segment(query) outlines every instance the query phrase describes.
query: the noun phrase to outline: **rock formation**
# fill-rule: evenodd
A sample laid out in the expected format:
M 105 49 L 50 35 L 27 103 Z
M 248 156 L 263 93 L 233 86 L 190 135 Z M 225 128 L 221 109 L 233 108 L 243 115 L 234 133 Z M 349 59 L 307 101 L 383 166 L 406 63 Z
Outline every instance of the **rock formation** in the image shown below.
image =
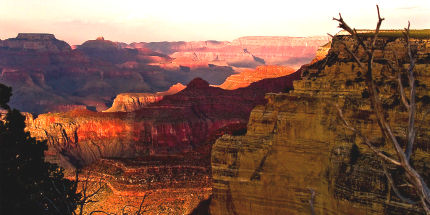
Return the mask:
M 14 49 L 21 50 L 28 50 L 40 52 L 56 52 L 54 53 L 63 52 L 71 51 L 71 47 L 67 43 L 63 41 L 57 40 L 53 34 L 26 33 L 21 33 L 15 38 L 13 38 L 2 41 L 0 39 L 0 48 Z
M 177 83 L 169 88 L 169 90 L 163 92 L 151 93 L 122 93 L 116 96 L 113 102 L 112 107 L 103 112 L 129 112 L 137 110 L 142 108 L 152 103 L 160 101 L 164 96 L 168 95 L 172 95 L 182 90 L 186 87 L 180 83 Z
M 103 113 L 86 110 L 76 110 L 64 113 L 55 113 L 41 114 L 35 119 L 29 116 L 27 122 L 30 133 L 35 137 L 48 140 L 49 152 L 53 159 L 65 165 L 69 163 L 76 165 L 84 165 L 102 158 L 116 157 L 131 158 L 146 155 L 159 155 L 174 154 L 192 151 L 208 154 L 211 146 L 207 141 L 223 134 L 226 127 L 240 130 L 248 119 L 249 113 L 255 105 L 264 103 L 264 93 L 269 92 L 281 92 L 290 89 L 293 81 L 299 77 L 298 72 L 290 75 L 275 79 L 266 79 L 252 84 L 248 87 L 230 91 L 214 87 L 210 87 L 208 82 L 198 78 L 189 83 L 185 89 L 173 95 L 164 96 L 162 100 L 132 112 Z
M 294 73 L 296 70 L 286 66 L 258 66 L 255 70 L 251 69 L 244 69 L 241 73 L 232 75 L 226 79 L 224 83 L 218 86 L 223 89 L 231 90 L 249 86 L 251 83 L 256 82 L 263 79 L 270 78 L 275 78 L 280 77 Z
M 0 82 L 13 87 L 13 96 L 11 102 L 11 106 L 27 112 L 39 113 L 59 111 L 61 107 L 84 106 L 88 109 L 101 111 L 106 109 L 111 104 L 113 99 L 117 94 L 127 92 L 142 92 L 153 93 L 166 90 L 175 83 L 187 83 L 196 77 L 203 77 L 212 84 L 220 84 L 233 73 L 233 68 L 225 66 L 206 66 L 199 68 L 190 68 L 183 70 L 179 65 L 171 66 L 172 57 L 144 48 L 134 49 L 126 48 L 124 44 L 103 39 L 91 40 L 73 49 L 65 42 L 55 39 L 54 35 L 48 34 L 19 34 L 18 37 L 0 41 Z
M 336 35 L 332 42 L 331 47 L 326 58 L 302 69 L 302 80 L 294 82 L 294 91 L 289 93 L 267 94 L 268 103 L 252 109 L 246 135 L 240 136 L 225 135 L 216 141 L 212 149 L 212 173 L 214 184 L 210 210 L 212 215 L 241 214 L 311 214 L 311 191 L 315 191 L 314 208 L 316 214 L 423 214 L 418 205 L 412 206 L 399 200 L 389 186 L 380 162 L 358 137 L 350 133 L 342 126 L 335 108 L 336 102 L 343 109 L 346 116 L 356 127 L 371 137 L 371 141 L 379 143 L 381 138 L 378 126 L 369 112 L 370 106 L 366 94 L 363 79 L 364 72 L 357 66 L 340 41 L 352 46 L 353 40 L 348 35 Z M 375 72 L 381 92 L 386 95 L 396 91 L 396 86 L 390 79 L 390 69 L 380 61 L 381 57 L 400 61 L 406 68 L 407 62 L 405 44 L 401 37 L 382 35 L 377 41 L 378 47 L 375 58 Z M 430 48 L 430 40 L 422 37 L 412 39 L 412 46 L 418 49 L 418 58 L 416 66 L 417 79 L 421 84 L 418 90 L 419 100 L 424 102 L 430 86 Z M 430 150 L 428 143 L 430 139 L 430 124 L 424 119 L 418 139 L 418 148 L 413 163 L 428 183 L 430 179 L 428 166 Z M 401 135 L 403 126 L 407 120 L 401 109 L 396 108 L 389 112 L 389 119 L 397 134 Z M 384 103 L 396 107 L 390 97 L 384 97 Z

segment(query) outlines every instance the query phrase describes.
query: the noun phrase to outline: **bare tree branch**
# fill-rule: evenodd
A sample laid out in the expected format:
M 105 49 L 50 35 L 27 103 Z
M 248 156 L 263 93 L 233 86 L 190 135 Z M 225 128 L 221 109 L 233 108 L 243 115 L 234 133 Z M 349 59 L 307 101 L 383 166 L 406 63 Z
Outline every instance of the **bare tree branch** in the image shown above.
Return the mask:
M 373 77 L 374 52 L 376 48 L 376 42 L 382 22 L 385 19 L 380 17 L 379 6 L 377 6 L 378 20 L 374 34 L 369 47 L 357 33 L 357 31 L 350 28 L 339 14 L 339 19 L 333 18 L 335 20 L 339 22 L 339 27 L 349 32 L 358 43 L 364 50 L 367 55 L 367 65 L 366 80 L 367 88 L 369 92 L 372 109 L 376 116 L 377 122 L 386 141 L 391 142 L 396 153 L 398 161 L 394 160 L 389 160 L 387 156 L 381 156 L 382 153 L 376 150 L 370 142 L 360 131 L 349 125 L 349 124 L 343 116 L 342 111 L 337 106 L 339 114 L 347 128 L 360 136 L 369 148 L 373 151 L 381 158 L 401 166 L 405 170 L 405 175 L 409 180 L 415 189 L 416 193 L 420 199 L 422 207 L 425 210 L 426 214 L 430 214 L 430 191 L 423 179 L 411 165 L 409 161 L 413 152 L 413 147 L 415 139 L 416 133 L 414 125 L 415 125 L 416 104 L 415 103 L 416 85 L 413 71 L 415 64 L 415 58 L 412 53 L 410 42 L 410 25 L 408 22 L 408 28 L 406 29 L 404 34 L 409 58 L 410 62 L 408 70 L 408 76 L 410 92 L 410 96 L 409 103 L 407 103 L 406 98 L 401 81 L 401 77 L 398 76 L 399 87 L 402 100 L 408 111 L 408 119 L 407 142 L 406 149 L 404 152 L 385 117 L 385 111 L 383 108 Z M 358 57 L 348 49 L 346 49 L 354 58 L 357 62 Z M 387 174 L 388 180 L 391 180 L 391 176 Z M 360 61 L 356 63 L 360 65 Z
M 99 210 L 97 211 L 93 211 L 88 214 L 91 215 L 95 213 L 100 213 L 108 215 L 116 215 L 114 214 L 108 213 L 104 211 Z
M 410 159 L 413 149 L 414 142 L 415 140 L 416 132 L 414 127 L 415 123 L 415 118 L 416 106 L 415 102 L 416 92 L 416 85 L 413 70 L 415 66 L 415 59 L 413 55 L 412 54 L 410 42 L 410 22 L 408 22 L 408 26 L 404 33 L 407 46 L 407 50 L 410 62 L 410 64 L 408 70 L 408 77 L 410 89 L 410 107 L 408 115 L 408 138 L 407 136 L 408 142 L 407 147 L 405 152 L 407 160 L 411 160 Z
M 146 192 L 144 195 L 144 196 L 140 204 L 139 209 L 136 213 L 136 215 L 140 215 L 142 211 L 142 207 L 144 202 L 146 198 L 150 193 L 151 192 Z M 144 210 L 143 212 L 145 212 Z
M 392 189 L 395 193 L 398 198 L 405 202 L 409 204 L 417 204 L 417 202 L 413 201 L 412 200 L 408 198 L 403 196 L 399 191 L 394 183 L 394 181 L 391 176 L 391 175 L 388 171 L 384 163 L 382 162 L 381 161 L 381 165 L 383 168 L 384 173 Z
M 341 109 L 340 109 L 337 104 L 336 107 L 337 108 L 339 117 L 341 118 L 343 122 L 345 127 L 353 132 L 359 136 L 362 140 L 376 155 L 385 160 L 395 165 L 400 166 L 401 164 L 400 162 L 389 157 L 382 152 L 375 148 L 368 138 L 364 135 L 362 134 L 360 130 L 355 128 L 349 124 L 347 120 L 345 118 Z
M 309 201 L 311 211 L 311 215 L 315 215 L 314 203 L 315 195 L 316 194 L 314 190 L 310 188 L 309 189 L 310 193 L 311 191 L 311 197 Z

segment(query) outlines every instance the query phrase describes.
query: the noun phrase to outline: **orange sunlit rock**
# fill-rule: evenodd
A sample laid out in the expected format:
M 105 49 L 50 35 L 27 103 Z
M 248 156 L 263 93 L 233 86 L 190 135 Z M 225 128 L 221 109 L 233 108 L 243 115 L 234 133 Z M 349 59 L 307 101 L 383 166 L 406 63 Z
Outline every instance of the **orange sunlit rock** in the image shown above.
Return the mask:
M 263 79 L 270 78 L 275 78 L 291 74 L 295 72 L 293 68 L 285 66 L 258 66 L 255 70 L 251 69 L 244 69 L 241 73 L 232 75 L 226 79 L 226 81 L 222 84 L 218 86 L 221 88 L 231 90 L 235 89 L 249 86 L 251 83 L 256 82 Z

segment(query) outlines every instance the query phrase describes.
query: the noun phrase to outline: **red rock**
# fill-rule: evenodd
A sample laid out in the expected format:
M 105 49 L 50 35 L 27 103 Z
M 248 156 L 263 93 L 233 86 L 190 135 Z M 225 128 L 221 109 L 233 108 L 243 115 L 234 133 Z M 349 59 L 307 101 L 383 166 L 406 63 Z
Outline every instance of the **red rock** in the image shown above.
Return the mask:
M 206 67 L 184 71 L 177 66 L 170 67 L 164 66 L 173 60 L 168 56 L 145 48 L 134 49 L 126 48 L 124 44 L 101 39 L 88 41 L 72 50 L 65 42 L 57 40 L 53 35 L 45 34 L 21 34 L 16 38 L 0 41 L 0 82 L 13 87 L 13 92 L 16 96 L 12 97 L 11 104 L 14 108 L 33 113 L 54 112 L 59 110 L 57 106 L 68 106 L 83 105 L 90 109 L 102 111 L 107 109 L 106 105 L 112 102 L 113 96 L 125 92 L 144 92 L 153 93 L 166 90 L 171 85 L 178 82 L 186 83 L 196 77 L 201 76 L 208 80 L 213 84 L 219 84 L 234 71 L 229 67 Z
M 40 138 L 48 139 L 50 153 L 58 155 L 51 158 L 63 164 L 69 162 L 80 165 L 88 164 L 101 158 L 117 157 L 130 158 L 142 156 L 146 154 L 159 155 L 183 153 L 193 151 L 209 155 L 210 145 L 209 140 L 218 135 L 222 135 L 222 130 L 228 126 L 242 130 L 248 119 L 250 111 L 256 105 L 265 103 L 264 95 L 268 92 L 282 92 L 292 87 L 292 81 L 300 77 L 300 71 L 288 76 L 272 79 L 267 79 L 254 83 L 247 87 L 235 90 L 224 90 L 216 87 L 212 87 L 205 81 L 201 79 L 196 79 L 190 82 L 187 88 L 173 95 L 167 95 L 160 101 L 149 105 L 134 112 L 123 113 L 102 113 L 85 110 L 75 110 L 70 112 L 53 114 L 41 114 L 36 119 L 28 121 L 28 129 L 33 136 Z
M 255 70 L 249 69 L 245 69 L 241 72 L 239 74 L 235 74 L 228 77 L 224 83 L 218 86 L 223 89 L 231 90 L 249 86 L 251 83 L 256 82 L 263 79 L 280 77 L 294 73 L 296 70 L 286 66 L 258 66 Z

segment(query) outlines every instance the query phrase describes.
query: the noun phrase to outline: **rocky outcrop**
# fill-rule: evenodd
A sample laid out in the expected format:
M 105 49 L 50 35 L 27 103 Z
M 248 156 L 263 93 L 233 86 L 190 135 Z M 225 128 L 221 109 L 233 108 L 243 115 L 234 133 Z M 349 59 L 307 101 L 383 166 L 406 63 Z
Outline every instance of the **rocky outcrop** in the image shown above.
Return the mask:
M 294 91 L 289 93 L 267 94 L 268 104 L 255 107 L 250 115 L 246 135 L 241 136 L 225 135 L 216 141 L 212 149 L 212 157 L 213 195 L 210 207 L 211 214 L 311 214 L 310 200 L 313 190 L 316 194 L 313 203 L 316 214 L 421 214 L 420 206 L 406 204 L 397 198 L 390 188 L 380 163 L 359 138 L 346 130 L 342 125 L 337 115 L 335 103 L 342 108 L 346 117 L 359 129 L 386 150 L 390 149 L 389 145 L 384 146 L 378 126 L 369 110 L 370 106 L 366 94 L 363 79 L 364 72 L 353 61 L 340 41 L 352 46 L 353 41 L 348 35 L 338 35 L 333 39 L 331 47 L 326 58 L 304 68 L 302 80 L 294 82 Z M 401 37 L 381 36 L 377 41 L 378 47 L 375 58 L 375 74 L 380 91 L 387 96 L 397 90 L 394 80 L 389 79 L 390 69 L 379 60 L 383 57 L 394 60 L 397 56 L 406 68 L 407 62 L 405 45 Z M 429 95 L 428 88 L 430 84 L 429 50 L 430 39 L 414 38 L 411 45 L 418 48 L 416 73 L 421 84 L 418 90 L 419 98 L 423 103 L 419 105 L 425 109 L 425 98 Z M 430 182 L 429 170 L 426 163 L 430 162 L 429 156 L 430 124 L 423 119 L 422 130 L 417 140 L 418 148 L 413 163 L 426 180 Z M 388 112 L 389 121 L 397 135 L 402 136 L 407 118 L 389 97 L 384 97 L 384 105 L 391 105 L 393 111 Z M 391 171 L 395 171 L 395 167 L 390 167 Z M 401 188 L 403 193 L 409 191 Z
M 231 90 L 249 86 L 251 83 L 256 82 L 263 79 L 270 78 L 275 78 L 280 77 L 294 73 L 296 70 L 286 66 L 258 66 L 255 70 L 249 69 L 245 69 L 241 72 L 239 74 L 235 74 L 228 77 L 224 83 L 218 86 L 223 89 Z
M 160 101 L 164 96 L 168 95 L 172 95 L 182 90 L 186 87 L 180 83 L 178 83 L 168 88 L 170 89 L 164 92 L 150 93 L 124 93 L 117 95 L 113 102 L 112 107 L 103 112 L 129 112 L 137 110 L 142 108 L 152 103 Z
M 48 140 L 50 158 L 66 166 L 71 163 L 75 165 L 85 165 L 102 158 L 116 157 L 131 158 L 147 155 L 161 155 L 182 153 L 191 151 L 205 154 L 209 154 L 211 144 L 207 141 L 212 140 L 224 133 L 230 133 L 234 131 L 243 129 L 243 125 L 248 119 L 250 111 L 255 105 L 264 103 L 264 93 L 269 92 L 281 92 L 290 89 L 293 81 L 299 77 L 299 72 L 287 76 L 275 79 L 267 79 L 252 84 L 248 87 L 230 91 L 210 86 L 208 82 L 198 78 L 189 83 L 185 89 L 173 95 L 164 96 L 162 100 L 132 112 L 103 113 L 86 110 L 75 110 L 70 112 L 41 114 L 35 119 L 28 119 L 27 124 L 31 135 L 38 138 Z

